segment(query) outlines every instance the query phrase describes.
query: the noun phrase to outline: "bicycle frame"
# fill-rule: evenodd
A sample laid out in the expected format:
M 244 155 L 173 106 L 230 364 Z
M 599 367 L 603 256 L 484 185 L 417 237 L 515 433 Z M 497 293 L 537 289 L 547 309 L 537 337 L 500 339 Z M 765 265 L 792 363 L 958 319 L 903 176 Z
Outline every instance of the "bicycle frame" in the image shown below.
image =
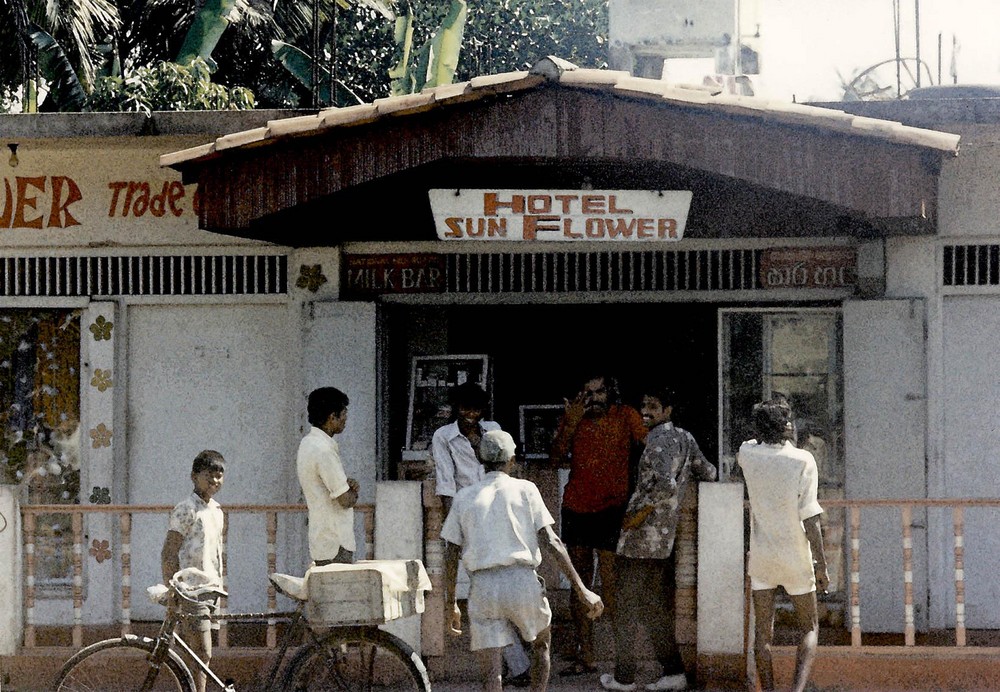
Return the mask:
M 268 669 L 262 690 L 276 689 L 275 684 L 279 671 L 289 649 L 299 633 L 306 635 L 315 643 L 319 641 L 305 617 L 303 602 L 293 611 L 270 613 L 232 613 L 213 616 L 212 620 L 243 623 L 287 620 L 289 624 L 281 639 L 276 656 Z M 225 692 L 235 692 L 235 686 L 219 677 L 204 660 L 199 657 L 175 630 L 178 623 L 186 619 L 194 619 L 198 616 L 171 611 L 164 620 L 158 635 L 151 662 L 156 665 L 166 657 L 166 649 L 175 647 L 184 653 L 184 661 L 194 673 L 196 668 L 206 675 L 208 683 Z

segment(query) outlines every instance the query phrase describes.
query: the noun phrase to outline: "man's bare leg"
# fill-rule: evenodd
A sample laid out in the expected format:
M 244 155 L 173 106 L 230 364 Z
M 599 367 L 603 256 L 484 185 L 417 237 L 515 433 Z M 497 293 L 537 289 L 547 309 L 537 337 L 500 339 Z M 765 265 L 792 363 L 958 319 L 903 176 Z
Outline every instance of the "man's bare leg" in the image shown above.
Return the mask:
M 479 663 L 483 678 L 483 688 L 485 692 L 502 692 L 502 669 L 503 665 L 502 648 L 488 648 L 475 651 Z
M 818 640 L 818 611 L 815 591 L 809 593 L 790 597 L 795 613 L 796 626 L 801 633 L 801 637 L 797 649 L 793 692 L 802 692 L 805 688 L 815 659 Z
M 571 614 L 577 639 L 576 660 L 588 667 L 595 666 L 595 655 L 593 643 L 593 623 L 587 616 L 586 609 L 572 589 L 570 595 Z M 594 566 L 594 550 L 588 547 L 572 546 L 566 546 L 572 564 L 587 588 L 593 588 Z
M 551 668 L 551 628 L 547 628 L 538 634 L 532 644 L 530 676 L 531 680 L 531 691 L 536 692 L 546 692 Z
M 755 660 L 758 682 L 762 690 L 775 690 L 771 647 L 773 635 L 775 596 L 775 590 L 771 589 L 753 591 L 752 596 L 754 611 L 754 648 Z
M 616 570 L 615 553 L 611 551 L 598 550 L 598 567 L 601 580 L 601 597 L 605 604 L 605 614 L 613 618 L 615 611 L 615 592 Z

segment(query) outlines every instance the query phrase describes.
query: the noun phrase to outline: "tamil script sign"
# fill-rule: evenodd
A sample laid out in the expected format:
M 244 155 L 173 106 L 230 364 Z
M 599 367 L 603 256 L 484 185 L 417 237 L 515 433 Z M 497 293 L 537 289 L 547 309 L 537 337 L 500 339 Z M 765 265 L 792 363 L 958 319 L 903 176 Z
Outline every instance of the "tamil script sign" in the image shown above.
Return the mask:
M 840 288 L 853 287 L 857 280 L 857 254 L 855 248 L 845 247 L 831 247 L 823 248 L 804 247 L 796 248 L 769 249 L 762 252 L 760 260 L 760 281 L 763 288 Z
M 438 238 L 442 240 L 500 241 L 676 241 L 682 240 L 692 197 L 691 191 L 593 190 L 431 189 L 429 195 Z

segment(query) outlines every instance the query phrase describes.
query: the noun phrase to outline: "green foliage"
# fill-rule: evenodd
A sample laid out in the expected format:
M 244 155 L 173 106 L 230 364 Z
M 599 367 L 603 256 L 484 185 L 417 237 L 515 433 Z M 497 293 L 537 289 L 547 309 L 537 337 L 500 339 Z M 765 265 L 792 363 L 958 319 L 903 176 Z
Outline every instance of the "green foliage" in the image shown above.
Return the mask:
M 586 68 L 607 68 L 608 16 L 608 0 L 471 0 L 463 52 L 457 71 L 457 79 L 464 80 L 479 75 L 526 69 L 547 55 L 554 55 Z
M 242 87 L 229 88 L 211 82 L 211 73 L 207 63 L 202 58 L 197 58 L 187 66 L 165 61 L 159 61 L 153 65 L 136 68 L 124 77 L 106 77 L 98 79 L 86 105 L 87 109 L 93 111 L 133 111 L 149 113 L 155 111 L 210 110 L 246 110 L 254 108 L 255 100 L 252 91 Z
M 466 0 L 451 0 L 449 11 L 438 26 L 417 52 L 415 62 L 410 65 L 410 55 L 412 43 L 413 23 L 412 12 L 408 13 L 403 23 L 397 21 L 394 33 L 399 59 L 389 72 L 391 80 L 391 93 L 395 95 L 419 92 L 423 89 L 452 83 L 461 51 L 467 12 Z
M 290 74 L 296 77 L 303 86 L 311 92 L 313 85 L 313 62 L 312 57 L 296 47 L 280 41 L 272 41 L 272 52 Z M 319 98 L 322 103 L 339 106 L 356 105 L 364 102 L 340 80 L 331 80 L 331 75 L 328 69 L 320 65 L 320 81 Z M 336 85 L 335 93 L 331 94 L 331 81 Z
M 412 7 L 407 7 L 407 12 L 396 17 L 393 36 L 395 42 L 397 60 L 388 72 L 390 79 L 390 93 L 395 94 L 412 93 L 413 89 L 412 79 L 410 71 L 410 63 L 414 26 L 414 17 Z
M 211 71 L 215 72 L 217 65 L 212 57 L 212 53 L 230 22 L 230 16 L 235 8 L 236 0 L 204 0 L 187 33 L 175 61 L 179 64 L 185 65 L 199 57 L 205 61 Z
M 582 67 L 607 68 L 608 0 L 467 0 L 468 8 L 461 45 L 461 51 L 452 81 L 463 81 L 475 76 L 526 69 L 547 55 L 556 55 Z M 342 79 L 367 101 L 394 93 L 410 93 L 393 84 L 408 74 L 401 70 L 404 56 L 398 46 L 409 30 L 411 46 L 425 45 L 436 27 L 441 26 L 452 5 L 436 0 L 413 0 L 407 7 L 412 19 L 400 8 L 394 25 L 384 22 L 361 8 L 343 12 L 341 16 L 350 14 L 350 19 L 342 21 L 337 43 L 339 71 Z M 410 63 L 418 60 L 412 56 L 412 47 Z
M 43 104 L 46 111 L 78 111 L 82 109 L 86 95 L 74 69 L 61 47 L 52 36 L 32 23 L 29 27 L 29 36 L 37 51 L 37 63 L 39 72 L 48 81 L 49 93 Z

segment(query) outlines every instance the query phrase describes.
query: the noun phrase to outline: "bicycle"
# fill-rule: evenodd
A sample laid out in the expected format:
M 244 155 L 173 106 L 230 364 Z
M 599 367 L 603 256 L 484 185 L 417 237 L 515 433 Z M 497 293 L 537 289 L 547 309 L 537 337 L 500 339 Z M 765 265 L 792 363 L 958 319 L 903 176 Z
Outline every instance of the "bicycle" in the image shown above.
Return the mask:
M 274 573 L 269 577 L 276 589 L 297 602 L 295 610 L 275 613 L 239 613 L 215 615 L 212 619 L 243 623 L 287 621 L 276 657 L 262 678 L 258 675 L 253 690 L 350 690 L 409 690 L 413 692 L 431 692 L 428 672 L 419 655 L 402 639 L 371 624 L 328 625 L 312 626 L 306 617 L 303 578 Z M 221 680 L 174 630 L 183 619 L 205 616 L 189 615 L 169 607 L 155 638 L 129 634 L 88 645 L 70 658 L 61 669 L 54 688 L 57 692 L 161 691 L 192 692 L 196 689 L 190 662 L 207 676 L 206 689 L 237 692 L 232 682 Z M 223 590 L 212 588 L 191 589 L 176 579 L 171 579 L 168 589 L 155 602 L 164 603 L 170 594 L 192 603 L 227 595 Z M 294 648 L 287 666 L 281 665 Z

